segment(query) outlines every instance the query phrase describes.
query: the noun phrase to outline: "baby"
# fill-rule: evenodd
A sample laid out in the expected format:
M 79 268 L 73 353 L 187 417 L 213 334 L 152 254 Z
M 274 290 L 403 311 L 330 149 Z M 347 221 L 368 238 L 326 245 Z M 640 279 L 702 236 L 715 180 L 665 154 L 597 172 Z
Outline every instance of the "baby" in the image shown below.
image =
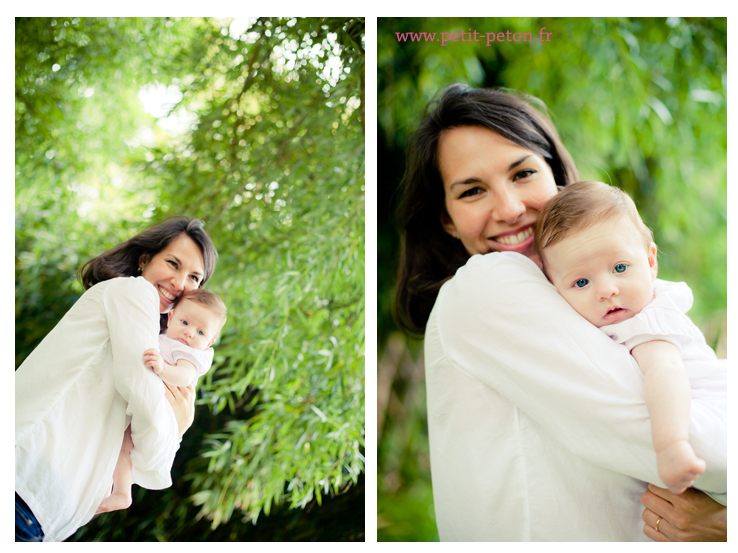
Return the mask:
M 210 346 L 215 342 L 226 320 L 227 313 L 225 305 L 218 295 L 203 289 L 196 289 L 182 296 L 169 312 L 166 334 L 159 335 L 160 350 L 151 348 L 144 352 L 144 364 L 150 368 L 168 384 L 181 387 L 187 386 L 209 370 L 212 363 L 214 352 Z M 124 440 L 113 475 L 113 492 L 105 498 L 97 509 L 97 513 L 126 509 L 131 505 L 132 467 L 130 459 L 130 452 L 133 447 L 129 425 L 124 434 Z
M 562 296 L 577 312 L 612 338 L 628 347 L 643 373 L 644 394 L 650 417 L 659 477 L 672 493 L 683 493 L 705 469 L 705 462 L 697 457 L 689 441 L 689 414 L 692 397 L 710 396 L 721 409 L 725 409 L 726 367 L 706 344 L 701 333 L 685 314 L 692 304 L 692 295 L 686 284 L 657 281 L 657 250 L 650 231 L 642 221 L 631 198 L 621 190 L 598 182 L 578 182 L 565 188 L 541 210 L 534 229 L 535 243 L 545 274 Z

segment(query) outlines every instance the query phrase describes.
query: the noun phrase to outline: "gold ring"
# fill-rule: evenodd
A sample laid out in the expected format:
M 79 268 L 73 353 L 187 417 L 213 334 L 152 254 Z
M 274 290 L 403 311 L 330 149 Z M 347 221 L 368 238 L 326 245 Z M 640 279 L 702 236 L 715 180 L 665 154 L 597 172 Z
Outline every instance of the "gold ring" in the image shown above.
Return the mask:
M 655 529 L 658 533 L 659 531 L 659 525 L 661 521 L 663 518 L 663 516 L 659 516 L 659 517 L 655 525 Z

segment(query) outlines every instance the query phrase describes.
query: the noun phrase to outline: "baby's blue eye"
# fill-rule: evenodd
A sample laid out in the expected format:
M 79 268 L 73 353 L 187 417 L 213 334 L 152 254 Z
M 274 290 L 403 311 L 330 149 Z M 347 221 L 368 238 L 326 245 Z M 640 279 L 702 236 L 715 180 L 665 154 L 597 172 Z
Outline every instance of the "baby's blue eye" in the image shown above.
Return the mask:
M 579 280 L 575 282 L 574 286 L 578 288 L 582 288 L 585 287 L 589 283 L 588 279 L 579 279 Z
M 617 264 L 614 268 L 614 271 L 617 273 L 623 273 L 627 269 L 627 265 L 623 263 L 619 263 L 621 264 Z
M 186 320 L 183 320 L 181 321 L 184 326 L 187 326 L 188 324 Z
M 204 335 L 203 331 L 198 331 L 198 334 L 202 336 L 204 336 Z

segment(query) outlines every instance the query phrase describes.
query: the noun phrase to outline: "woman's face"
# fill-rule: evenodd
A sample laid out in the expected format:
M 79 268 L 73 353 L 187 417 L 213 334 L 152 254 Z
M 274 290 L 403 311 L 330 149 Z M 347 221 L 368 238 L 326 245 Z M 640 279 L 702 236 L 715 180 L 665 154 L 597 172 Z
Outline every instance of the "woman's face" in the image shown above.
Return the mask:
M 558 192 L 551 169 L 541 156 L 488 129 L 480 127 L 460 127 L 441 132 L 438 145 L 439 166 L 445 192 L 445 204 L 448 216 L 441 219 L 445 231 L 460 240 L 470 255 L 488 253 L 492 251 L 512 251 L 522 253 L 540 265 L 538 257 L 533 250 L 533 225 L 542 206 Z
M 155 286 L 159 295 L 160 309 L 161 314 L 169 311 L 176 298 L 184 293 L 198 288 L 204 276 L 203 256 L 197 244 L 185 234 L 181 234 L 174 239 L 161 251 L 149 259 L 147 255 L 142 255 L 138 263 L 142 270 L 141 275 Z

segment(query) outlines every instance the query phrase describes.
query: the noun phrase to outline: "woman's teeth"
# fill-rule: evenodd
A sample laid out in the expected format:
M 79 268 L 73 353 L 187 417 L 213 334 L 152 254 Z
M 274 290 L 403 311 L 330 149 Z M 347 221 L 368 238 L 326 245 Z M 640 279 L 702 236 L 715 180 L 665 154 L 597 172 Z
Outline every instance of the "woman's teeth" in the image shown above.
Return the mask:
M 168 292 L 161 287 L 159 287 L 159 291 L 160 291 L 162 295 L 170 301 L 174 301 L 176 298 L 176 296 L 173 296 Z
M 502 244 L 509 245 L 514 245 L 519 243 L 523 241 L 532 235 L 533 231 L 532 227 L 528 227 L 527 229 L 519 233 L 514 235 L 510 235 L 494 238 L 494 240 Z

